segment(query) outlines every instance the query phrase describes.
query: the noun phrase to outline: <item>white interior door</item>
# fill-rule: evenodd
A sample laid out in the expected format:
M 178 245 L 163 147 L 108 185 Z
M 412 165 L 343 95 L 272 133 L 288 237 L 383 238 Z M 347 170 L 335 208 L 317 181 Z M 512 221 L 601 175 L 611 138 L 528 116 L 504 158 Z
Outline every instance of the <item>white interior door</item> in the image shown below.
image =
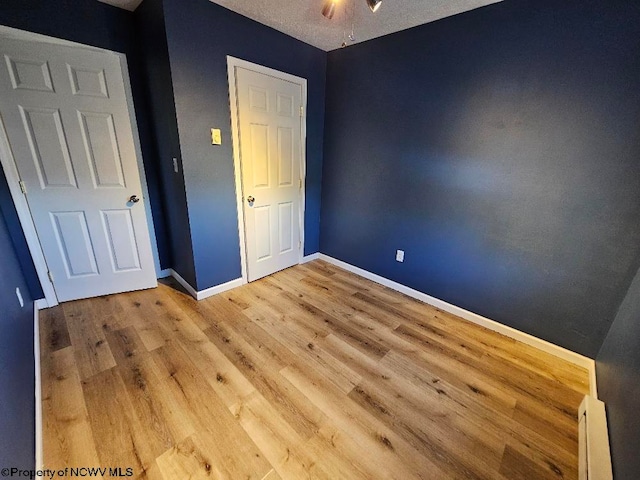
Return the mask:
M 237 67 L 235 72 L 239 135 L 247 274 L 248 281 L 252 281 L 299 263 L 301 247 L 301 182 L 302 134 L 301 124 L 302 102 L 302 85 L 244 68 Z
M 142 200 L 142 189 L 120 62 L 115 54 L 50 44 L 4 39 L 0 40 L 0 114 L 18 171 L 26 190 L 27 201 L 58 299 L 65 301 L 157 286 L 146 215 Z

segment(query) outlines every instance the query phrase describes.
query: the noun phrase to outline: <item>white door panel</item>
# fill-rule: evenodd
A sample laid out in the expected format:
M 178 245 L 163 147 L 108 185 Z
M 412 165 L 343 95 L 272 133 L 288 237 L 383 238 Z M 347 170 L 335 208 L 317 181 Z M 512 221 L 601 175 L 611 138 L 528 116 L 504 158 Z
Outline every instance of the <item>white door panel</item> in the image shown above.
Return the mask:
M 59 302 L 156 286 L 155 271 L 144 204 L 128 201 L 132 195 L 142 198 L 142 189 L 120 62 L 116 55 L 65 46 L 0 39 L 0 113 L 19 174 L 26 187 L 28 204 Z
M 300 235 L 302 135 L 300 110 L 302 103 L 302 85 L 240 67 L 236 67 L 236 95 L 237 101 L 244 218 L 244 226 L 248 280 L 252 281 L 298 263 L 301 249 Z M 249 198 L 254 198 L 255 202 L 249 202 Z

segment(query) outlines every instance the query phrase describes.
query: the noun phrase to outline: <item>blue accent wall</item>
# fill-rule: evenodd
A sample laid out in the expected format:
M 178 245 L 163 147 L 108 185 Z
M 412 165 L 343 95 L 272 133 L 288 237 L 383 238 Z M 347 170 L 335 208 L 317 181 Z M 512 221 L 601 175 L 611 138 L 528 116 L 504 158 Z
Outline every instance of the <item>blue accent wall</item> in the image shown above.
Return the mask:
M 32 297 L 37 299 L 45 297 L 40 282 L 23 232 L 17 212 L 15 208 L 7 180 L 5 176 L 2 168 L 0 168 L 0 212 L 4 218 L 13 245 L 30 293 Z
M 195 286 L 195 268 L 179 140 L 173 89 L 164 19 L 163 0 L 145 0 L 134 12 L 138 41 L 140 48 L 140 67 L 144 74 L 151 133 L 151 143 L 161 189 L 164 209 L 170 260 L 169 265 L 190 284 Z M 178 172 L 174 172 L 173 157 L 178 160 Z
M 34 383 L 35 367 L 33 345 L 34 340 L 33 319 L 33 302 L 25 279 L 21 271 L 21 264 L 12 242 L 4 215 L 0 212 L 0 290 L 0 380 L 0 463 L 2 467 L 34 468 L 35 458 L 35 412 Z M 16 288 L 20 289 L 26 305 L 21 308 L 16 295 Z
M 308 82 L 307 128 L 307 156 L 305 230 L 305 254 L 317 252 L 319 243 L 320 192 L 322 161 L 326 53 L 318 49 L 210 2 L 206 0 L 164 0 L 165 21 L 186 190 L 196 273 L 196 289 L 201 290 L 241 277 L 241 272 L 227 74 L 227 54 L 236 57 L 305 78 Z M 222 129 L 222 146 L 211 146 L 209 130 L 213 127 Z
M 615 480 L 635 480 L 640 478 L 640 456 L 637 449 L 640 444 L 640 370 L 640 269 L 630 287 L 599 353 L 596 360 L 599 398 L 606 403 L 614 476 Z
M 134 17 L 133 13 L 95 1 L 79 0 L 1 0 L 0 5 L 0 25 L 6 26 L 114 51 L 126 54 L 139 133 L 161 265 L 164 269 L 171 266 L 171 257 L 166 232 L 165 219 L 156 156 L 149 128 L 145 80 L 140 68 L 140 62 Z M 35 274 L 28 270 L 24 270 L 30 285 L 39 283 Z M 24 252 L 28 252 L 26 244 L 17 248 L 22 262 L 27 262 L 23 258 Z M 9 225 L 12 236 L 17 236 L 14 223 L 11 219 Z M 34 295 L 42 294 L 38 287 L 31 290 Z
M 320 251 L 332 256 L 497 321 L 595 359 L 640 261 L 640 3 L 625 1 L 594 1 L 510 0 L 329 53 L 328 63 Z M 395 262 L 396 248 L 406 250 L 405 263 Z

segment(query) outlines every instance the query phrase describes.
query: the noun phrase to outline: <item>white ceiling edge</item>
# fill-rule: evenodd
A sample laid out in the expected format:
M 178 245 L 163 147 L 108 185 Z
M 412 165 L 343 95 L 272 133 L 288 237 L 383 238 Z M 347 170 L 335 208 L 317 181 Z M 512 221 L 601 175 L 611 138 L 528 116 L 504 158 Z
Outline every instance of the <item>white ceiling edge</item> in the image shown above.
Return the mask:
M 324 0 L 210 0 L 210 1 L 325 51 L 339 49 L 344 41 L 349 45 L 383 36 L 498 2 L 503 0 L 384 0 L 376 13 L 370 11 L 365 0 L 338 0 L 335 16 L 330 20 L 322 16 L 321 11 Z M 98 0 L 133 12 L 142 0 Z M 355 41 L 349 40 L 348 36 L 353 26 Z

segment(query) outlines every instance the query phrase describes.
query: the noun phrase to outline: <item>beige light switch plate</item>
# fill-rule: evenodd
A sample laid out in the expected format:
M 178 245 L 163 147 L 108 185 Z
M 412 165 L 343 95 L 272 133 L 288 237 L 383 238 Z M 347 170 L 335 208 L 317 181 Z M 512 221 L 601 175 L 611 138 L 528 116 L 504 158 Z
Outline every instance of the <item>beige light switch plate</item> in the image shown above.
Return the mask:
M 220 145 L 222 144 L 221 137 L 221 130 L 219 129 L 212 128 L 211 131 L 211 140 L 213 145 Z

